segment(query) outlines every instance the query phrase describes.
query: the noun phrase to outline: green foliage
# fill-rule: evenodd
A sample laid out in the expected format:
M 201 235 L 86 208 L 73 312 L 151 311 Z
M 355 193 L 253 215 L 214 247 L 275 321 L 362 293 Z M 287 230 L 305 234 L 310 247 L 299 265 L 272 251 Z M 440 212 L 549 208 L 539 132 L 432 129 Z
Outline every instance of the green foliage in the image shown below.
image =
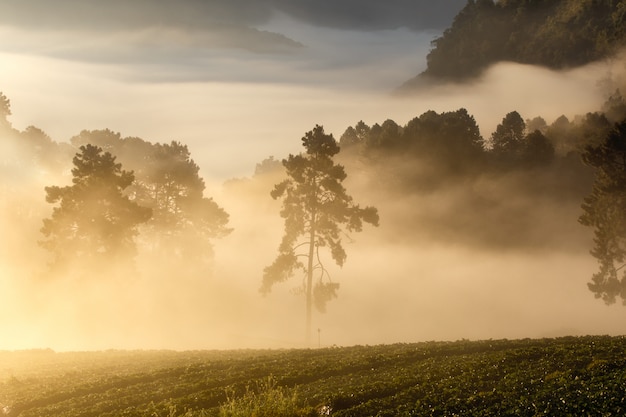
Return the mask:
M 463 171 L 467 168 L 479 164 L 484 150 L 484 141 L 480 133 L 479 128 L 473 116 L 468 113 L 466 109 L 462 108 L 455 111 L 438 113 L 431 110 L 408 122 L 403 131 L 403 140 L 409 150 L 416 154 L 434 159 L 436 163 L 445 168 L 448 173 L 456 170 Z
M 554 161 L 556 154 L 555 146 L 549 135 L 536 128 L 529 132 L 526 127 L 526 123 L 517 111 L 512 111 L 506 115 L 493 133 L 488 144 L 483 138 L 474 117 L 462 108 L 455 111 L 438 113 L 430 110 L 412 119 L 404 126 L 400 126 L 391 120 L 386 120 L 382 126 L 376 124 L 371 128 L 361 121 L 354 127 L 349 127 L 340 140 L 352 155 L 367 155 L 369 161 L 384 161 L 392 157 L 398 157 L 408 162 L 411 161 L 422 169 L 417 175 L 401 171 L 396 177 L 404 177 L 411 181 L 415 175 L 417 180 L 437 185 L 446 179 L 484 174 L 494 168 L 506 170 L 547 166 Z M 544 119 L 537 118 L 532 123 L 546 132 L 550 131 Z M 569 140 L 575 130 L 566 119 L 567 133 L 561 134 Z M 592 121 L 585 120 L 581 128 L 593 130 Z M 580 138 L 580 142 L 589 138 Z M 381 136 L 387 139 L 381 141 Z
M 233 231 L 227 227 L 230 215 L 211 198 L 204 196 L 205 183 L 199 173 L 200 169 L 193 159 L 187 146 L 174 141 L 169 144 L 153 144 L 138 138 L 123 138 L 117 133 L 107 130 L 84 131 L 70 140 L 76 145 L 93 143 L 118 156 L 125 166 L 134 170 L 136 180 L 127 188 L 127 193 L 135 202 L 152 210 L 152 218 L 141 228 L 141 237 L 157 255 L 168 256 L 172 263 L 179 272 L 184 265 L 195 268 L 199 266 L 207 267 L 213 253 L 211 239 L 223 237 Z
M 25 417 L 123 416 L 132 417 L 159 417 L 252 416 L 255 411 L 268 416 L 293 415 L 374 416 L 451 415 L 492 416 L 511 415 L 526 417 L 541 415 L 623 415 L 626 410 L 626 359 L 626 339 L 622 337 L 590 336 L 543 339 L 466 341 L 343 347 L 313 350 L 241 351 L 121 351 L 70 353 L 38 352 L 0 352 L 0 370 L 11 370 L 0 374 L 0 402 L 10 408 L 10 414 Z
M 518 112 L 509 112 L 516 122 L 505 122 L 513 132 L 517 131 L 515 146 L 508 148 L 502 145 L 500 153 L 484 141 L 473 117 L 464 109 L 447 112 L 427 111 L 399 128 L 402 137 L 391 147 L 379 147 L 366 140 L 371 130 L 362 121 L 347 130 L 348 134 L 364 133 L 356 143 L 343 146 L 337 160 L 353 172 L 359 172 L 362 187 L 381 201 L 395 201 L 394 209 L 385 225 L 387 232 L 402 241 L 419 243 L 439 241 L 498 250 L 505 248 L 551 248 L 585 250 L 589 232 L 575 225 L 581 202 L 593 183 L 593 171 L 579 160 L 583 145 L 594 141 L 610 124 L 602 113 L 592 113 L 569 120 L 564 115 L 550 124 L 540 118 L 526 123 Z M 506 130 L 500 127 L 497 132 L 503 136 Z
M 550 164 L 555 159 L 555 150 L 554 146 L 548 138 L 539 130 L 535 130 L 525 136 L 525 142 L 522 156 L 522 160 L 529 166 L 544 166 Z
M 525 122 L 517 111 L 514 111 L 507 114 L 502 121 L 497 127 L 495 132 L 491 135 L 491 141 L 492 151 L 497 154 L 510 156 L 513 158 L 517 156 L 521 153 L 526 126 Z
M 620 121 L 626 119 L 626 100 L 622 95 L 619 89 L 609 96 L 603 105 L 601 111 L 609 121 L 615 123 Z M 626 14 L 626 4 L 624 4 L 624 11 Z
M 508 169 L 521 166 L 532 167 L 545 166 L 552 162 L 555 156 L 555 147 L 551 142 L 540 130 L 536 129 L 528 134 L 526 123 L 518 112 L 514 111 L 507 114 L 491 136 L 491 152 L 496 159 L 496 164 Z
M 120 261 L 134 257 L 136 251 L 134 239 L 138 233 L 138 225 L 147 221 L 151 215 L 151 210 L 140 206 L 123 194 L 124 190 L 132 184 L 134 177 L 132 172 L 125 171 L 110 153 L 104 152 L 98 147 L 89 144 L 81 147 L 73 160 L 72 186 L 54 186 L 46 187 L 46 202 L 59 205 L 53 208 L 52 217 L 43 220 L 42 232 L 47 239 L 41 242 L 42 246 L 53 253 L 56 265 L 61 265 L 78 260 L 89 263 L 95 261 Z
M 509 61 L 546 66 L 552 68 L 563 68 L 581 65 L 610 56 L 626 44 L 626 2 L 622 0 L 511 0 L 504 1 L 481 0 L 468 2 L 455 18 L 451 27 L 446 30 L 443 35 L 432 42 L 433 48 L 427 56 L 427 68 L 422 75 L 435 78 L 461 80 L 477 76 L 490 64 L 500 61 Z
M 599 271 L 592 276 L 592 282 L 587 285 L 597 298 L 601 298 L 608 304 L 614 303 L 619 296 L 626 306 L 626 276 L 625 271 L 621 271 L 626 260 L 626 120 L 616 125 L 601 144 L 587 147 L 583 156 L 583 161 L 597 170 L 592 192 L 586 197 L 582 206 L 583 212 L 579 220 L 583 225 L 594 228 L 594 246 L 591 253 L 599 261 Z
M 330 277 L 320 258 L 319 248 L 329 247 L 332 258 L 338 266 L 343 266 L 347 256 L 342 243 L 342 231 L 360 232 L 364 222 L 378 225 L 378 214 L 376 209 L 372 207 L 363 208 L 353 203 L 342 184 L 347 176 L 343 166 L 334 163 L 333 158 L 341 150 L 332 135 L 327 135 L 320 125 L 311 130 L 301 139 L 306 152 L 296 155 L 291 155 L 282 162 L 289 178 L 276 185 L 270 195 L 275 199 L 283 198 L 283 205 L 280 214 L 285 220 L 285 233 L 279 247 L 279 253 L 275 261 L 264 269 L 263 281 L 261 291 L 267 294 L 275 283 L 283 281 L 292 276 L 297 269 L 303 269 L 307 277 L 304 290 L 307 301 L 307 323 L 310 323 L 310 308 L 316 295 L 315 303 L 319 310 L 324 311 L 326 302 L 335 296 L 338 285 L 325 282 Z M 313 276 L 314 270 L 319 272 L 316 285 L 317 290 L 313 292 Z M 306 264 L 298 261 L 298 254 L 306 258 Z M 304 248 L 304 253 L 298 253 L 298 248 Z
M 204 196 L 205 184 L 199 173 L 199 166 L 192 160 L 187 146 L 177 142 L 166 144 L 152 144 L 138 138 L 123 138 L 117 133 L 107 130 L 84 131 L 71 139 L 72 144 L 90 154 L 74 160 L 74 164 L 80 164 L 73 171 L 75 185 L 71 188 L 51 187 L 46 188 L 49 203 L 60 202 L 61 198 L 67 200 L 53 215 L 53 220 L 45 219 L 42 231 L 46 237 L 55 236 L 43 242 L 43 246 L 52 251 L 59 265 L 62 259 L 74 259 L 82 257 L 84 253 L 97 254 L 102 260 L 107 259 L 112 262 L 114 248 L 118 249 L 118 254 L 125 253 L 131 257 L 135 255 L 135 239 L 142 243 L 143 255 L 168 256 L 168 264 L 181 275 L 186 270 L 195 274 L 209 268 L 212 252 L 211 239 L 221 237 L 232 231 L 227 227 L 229 216 L 213 199 Z M 119 207 L 122 201 L 127 206 L 141 207 L 144 213 L 152 213 L 126 228 L 132 231 L 126 239 L 116 238 L 116 233 L 122 233 L 124 227 L 117 214 L 112 214 L 111 207 Z M 23 133 L 24 141 L 32 142 L 31 149 L 36 150 L 39 146 L 43 152 L 50 148 L 51 140 L 42 132 L 35 128 L 30 128 Z M 119 187 L 116 202 L 106 203 L 95 195 L 108 184 Z M 101 166 L 93 174 L 88 171 L 90 160 L 103 152 Z M 100 242 L 84 243 L 88 236 L 100 236 Z M 95 178 L 108 175 L 97 183 L 88 179 L 84 185 L 80 178 Z M 87 218 L 85 213 L 94 213 L 101 210 L 99 219 Z M 87 204 L 85 188 L 89 188 L 93 198 Z M 70 200 L 79 198 L 79 202 L 70 205 Z M 134 171 L 121 171 L 121 165 Z M 118 174 L 106 174 L 107 169 Z M 114 175 L 119 175 L 119 181 L 115 179 Z M 110 191 L 104 194 L 112 195 Z
M 348 127 L 340 139 L 340 143 L 345 149 L 350 150 L 357 146 L 367 149 L 370 154 L 374 152 L 386 152 L 390 155 L 395 153 L 417 155 L 434 159 L 436 163 L 457 169 L 461 166 L 465 166 L 473 164 L 480 159 L 484 149 L 484 141 L 474 118 L 466 109 L 462 108 L 455 111 L 438 113 L 430 110 L 410 120 L 405 126 L 401 126 L 389 118 L 380 125 L 376 123 L 371 128 L 362 121 L 358 122 L 354 127 Z
M 315 416 L 316 414 L 313 409 L 309 407 L 306 409 L 302 408 L 298 394 L 297 389 L 289 390 L 283 387 L 278 386 L 275 378 L 271 377 L 257 382 L 257 386 L 253 389 L 247 386 L 244 394 L 238 397 L 233 389 L 228 390 L 227 401 L 219 407 L 219 417 L 296 417 Z

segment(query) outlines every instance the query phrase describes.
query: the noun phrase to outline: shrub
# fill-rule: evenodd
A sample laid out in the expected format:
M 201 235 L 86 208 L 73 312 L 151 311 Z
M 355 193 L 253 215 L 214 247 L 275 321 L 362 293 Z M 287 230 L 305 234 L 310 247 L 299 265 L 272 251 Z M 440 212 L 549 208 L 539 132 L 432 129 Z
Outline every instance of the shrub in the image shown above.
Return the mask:
M 279 387 L 273 377 L 268 377 L 267 379 L 257 382 L 256 389 L 251 389 L 248 385 L 245 392 L 242 396 L 236 396 L 234 391 L 230 390 L 227 394 L 227 401 L 219 407 L 219 417 L 308 417 L 317 415 L 312 407 L 302 406 L 299 400 L 297 389 L 290 390 L 284 387 Z

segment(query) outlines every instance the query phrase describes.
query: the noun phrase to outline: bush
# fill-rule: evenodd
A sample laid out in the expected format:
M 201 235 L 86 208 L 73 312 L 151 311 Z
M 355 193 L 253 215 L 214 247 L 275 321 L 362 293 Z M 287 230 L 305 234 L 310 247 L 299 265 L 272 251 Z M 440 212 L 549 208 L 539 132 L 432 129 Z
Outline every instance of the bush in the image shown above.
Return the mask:
M 250 389 L 249 385 L 242 396 L 236 396 L 232 390 L 227 393 L 227 401 L 219 407 L 219 417 L 304 417 L 317 415 L 313 408 L 301 405 L 298 396 L 297 389 L 290 390 L 284 387 L 277 386 L 276 381 L 271 377 L 257 383 L 256 389 Z

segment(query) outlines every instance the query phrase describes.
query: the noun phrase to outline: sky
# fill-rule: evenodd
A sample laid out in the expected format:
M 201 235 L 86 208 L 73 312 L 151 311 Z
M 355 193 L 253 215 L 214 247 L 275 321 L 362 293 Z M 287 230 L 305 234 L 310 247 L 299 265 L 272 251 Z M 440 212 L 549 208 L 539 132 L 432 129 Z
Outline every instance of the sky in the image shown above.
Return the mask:
M 346 107 L 372 99 L 370 93 L 385 94 L 423 69 L 430 41 L 442 32 L 465 1 L 325 1 L 238 0 L 134 1 L 5 1 L 0 3 L 0 74 L 4 82 L 0 89 L 12 100 L 14 125 L 19 128 L 32 124 L 44 130 L 56 141 L 65 141 L 83 129 L 107 128 L 157 142 L 179 140 L 197 147 L 196 153 L 222 154 L 217 158 L 199 157 L 207 173 L 222 177 L 250 173 L 258 160 L 284 149 L 297 149 L 300 136 L 315 125 L 335 121 L 332 115 Z M 363 117 L 356 108 L 341 119 L 342 129 Z
M 279 242 L 281 223 L 271 202 L 264 213 L 231 200 L 219 188 L 228 179 L 252 175 L 256 164 L 271 155 L 279 158 L 300 151 L 300 138 L 319 123 L 338 139 L 346 128 L 362 120 L 371 125 L 391 118 L 401 125 L 428 110 L 452 111 L 464 106 L 475 117 L 485 138 L 509 111 L 516 110 L 525 118 L 544 117 L 549 124 L 563 114 L 571 117 L 598 109 L 605 97 L 600 85 L 622 67 L 611 61 L 559 72 L 511 63 L 499 63 L 469 85 L 443 85 L 398 98 L 393 90 L 425 69 L 430 43 L 448 27 L 466 0 L 176 0 L 54 0 L 0 0 L 0 89 L 11 101 L 13 127 L 21 130 L 33 124 L 61 143 L 85 129 L 108 129 L 154 142 L 180 141 L 187 144 L 208 185 L 207 190 L 230 214 L 236 232 L 216 245 L 216 274 L 228 278 L 205 285 L 212 294 L 200 317 L 188 305 L 205 305 L 200 295 L 168 290 L 174 299 L 164 300 L 162 293 L 139 297 L 150 283 L 131 283 L 120 301 L 117 287 L 81 283 L 70 303 L 55 283 L 42 284 L 35 298 L 29 285 L 8 285 L 11 267 L 5 266 L 3 288 L 4 299 L 26 300 L 38 309 L 20 311 L 25 321 L 2 322 L 2 334 L 19 335 L 24 328 L 39 329 L 0 341 L 0 349 L 50 346 L 62 350 L 150 347 L 185 348 L 218 347 L 298 347 L 299 334 L 284 334 L 284 329 L 299 327 L 299 301 L 285 288 L 261 301 L 257 291 L 262 268 L 272 260 Z M 624 311 L 595 301 L 585 285 L 596 265 L 586 251 L 497 253 L 447 243 L 418 246 L 396 244 L 380 247 L 378 239 L 386 239 L 385 217 L 399 214 L 389 202 L 380 208 L 383 225 L 347 249 L 350 257 L 343 271 L 341 296 L 317 323 L 323 330 L 324 344 L 343 344 L 495 337 L 535 337 L 570 334 L 626 332 L 617 320 Z M 125 328 L 121 339 L 110 336 L 120 329 L 113 324 L 96 329 L 84 318 L 124 315 L 94 301 L 104 294 L 131 308 L 140 320 Z M 163 303 L 180 309 L 155 324 L 150 315 Z M 232 329 L 215 337 L 188 331 L 225 325 Z M 252 250 L 260 257 L 241 263 L 241 251 Z M 402 280 L 408 275 L 418 278 L 407 291 Z M 404 214 L 416 202 L 407 202 L 399 212 Z M 358 277 L 369 275 L 368 285 L 360 285 Z M 568 219 L 575 223 L 577 213 L 568 213 Z M 364 204 L 373 196 L 361 193 Z M 240 311 L 241 304 L 258 308 Z M 60 321 L 68 325 L 62 329 L 54 325 Z M 252 227 L 247 220 L 262 219 Z M 427 201 L 437 208 L 441 200 Z M 149 326 L 164 326 L 161 333 Z M 389 263 L 399 267 L 390 273 Z M 0 312 L 11 311 L 6 303 Z

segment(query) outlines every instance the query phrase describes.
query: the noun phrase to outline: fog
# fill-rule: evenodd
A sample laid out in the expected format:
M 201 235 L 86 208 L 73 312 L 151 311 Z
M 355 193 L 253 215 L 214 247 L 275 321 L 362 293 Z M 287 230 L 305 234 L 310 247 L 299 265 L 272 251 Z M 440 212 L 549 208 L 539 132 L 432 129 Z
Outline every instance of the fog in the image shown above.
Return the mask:
M 1 48 L 1 90 L 11 101 L 11 124 L 20 131 L 33 124 L 64 144 L 83 129 L 110 129 L 126 137 L 137 136 L 154 143 L 178 140 L 188 145 L 207 185 L 206 196 L 211 197 L 230 214 L 231 235 L 213 241 L 214 256 L 209 273 L 179 275 L 167 259 L 138 258 L 139 275 L 52 276 L 46 273 L 47 254 L 39 247 L 41 220 L 49 216 L 53 206 L 45 203 L 44 186 L 66 184 L 70 178 L 33 170 L 30 161 L 20 160 L 19 150 L 2 148 L 3 155 L 18 155 L 4 160 L 1 213 L 0 284 L 0 349 L 51 348 L 57 350 L 134 349 L 292 348 L 304 346 L 304 298 L 292 292 L 301 283 L 298 277 L 276 287 L 264 298 L 259 292 L 263 268 L 274 260 L 283 230 L 279 204 L 268 194 L 281 175 L 253 176 L 255 165 L 272 154 L 278 159 L 301 150 L 300 137 L 319 123 L 338 139 L 347 127 L 361 120 L 370 125 L 392 119 L 402 126 L 427 110 L 450 111 L 463 107 L 475 117 L 486 139 L 508 111 L 517 110 L 524 118 L 543 117 L 549 124 L 563 114 L 570 118 L 599 109 L 609 93 L 625 82 L 622 58 L 561 72 L 509 63 L 497 64 L 469 85 L 440 85 L 398 97 L 392 90 L 421 70 L 435 27 L 423 32 L 390 25 L 370 31 L 341 22 L 327 23 L 323 35 L 310 23 L 295 25 L 295 18 L 282 15 L 260 19 L 259 30 L 273 31 L 298 52 L 228 53 L 219 48 L 240 48 L 236 45 L 212 45 L 202 65 L 183 59 L 172 64 L 172 53 L 181 50 L 165 46 L 153 61 L 126 62 L 107 33 L 99 33 L 104 47 L 97 59 L 85 57 L 75 41 L 64 51 L 52 50 L 52 41 L 39 53 L 40 35 L 23 38 L 20 51 Z M 529 201 L 514 188 L 524 179 L 485 177 L 422 194 L 391 191 L 367 174 L 367 164 L 348 162 L 346 187 L 356 202 L 380 209 L 380 228 L 366 227 L 345 246 L 349 257 L 344 268 L 329 267 L 334 281 L 341 283 L 338 298 L 329 303 L 327 314 L 314 314 L 313 326 L 322 346 L 442 340 L 541 337 L 568 335 L 626 333 L 623 306 L 605 306 L 585 286 L 598 265 L 589 254 L 592 234 L 577 223 L 581 200 L 560 197 Z M 462 204 L 476 195 L 491 202 L 492 218 L 472 212 L 481 207 Z M 76 35 L 57 32 L 54 39 L 76 40 Z M 391 44 L 412 49 L 392 52 Z M 369 44 L 381 46 L 372 53 Z M 194 46 L 182 56 L 193 55 Z
M 448 111 L 464 107 L 474 116 L 480 125 L 483 136 L 488 137 L 507 112 L 515 109 L 527 119 L 540 115 L 550 123 L 562 114 L 570 118 L 600 108 L 608 92 L 599 82 L 610 77 L 617 80 L 624 68 L 617 62 L 593 65 L 564 73 L 507 63 L 500 64 L 489 70 L 486 76 L 471 86 L 454 85 L 437 87 L 406 97 L 396 98 L 390 93 L 397 85 L 390 84 L 387 91 L 354 88 L 336 89 L 331 86 L 308 86 L 303 84 L 219 82 L 159 83 L 128 82 L 114 77 L 121 69 L 56 61 L 46 58 L 5 55 L 1 59 L 9 63 L 3 72 L 8 85 L 3 91 L 11 100 L 13 126 L 20 130 L 34 124 L 57 141 L 65 141 L 82 130 L 108 128 L 125 136 L 137 136 L 153 142 L 176 140 L 189 144 L 195 159 L 208 179 L 224 180 L 233 177 L 250 175 L 256 163 L 269 155 L 284 156 L 289 152 L 299 152 L 301 135 L 316 124 L 321 124 L 338 138 L 348 126 L 362 120 L 371 125 L 391 118 L 401 125 L 427 110 Z M 31 73 L 34 68 L 47 68 L 45 72 Z
M 597 265 L 588 253 L 592 234 L 577 224 L 579 210 L 575 200 L 548 197 L 539 201 L 522 201 L 510 187 L 518 181 L 489 177 L 479 179 L 464 187 L 448 187 L 428 193 L 403 196 L 380 188 L 354 166 L 346 185 L 358 203 L 377 205 L 381 218 L 380 228 L 367 227 L 345 244 L 349 260 L 341 270 L 325 259 L 334 281 L 341 284 L 338 298 L 329 303 L 327 314 L 314 313 L 314 346 L 369 344 L 439 340 L 542 337 L 591 334 L 624 334 L 623 306 L 607 307 L 587 290 L 586 284 Z M 58 350 L 161 348 L 175 349 L 276 348 L 304 347 L 304 297 L 293 292 L 301 283 L 299 276 L 274 288 L 265 298 L 259 292 L 263 268 L 274 260 L 282 232 L 282 220 L 278 215 L 280 204 L 269 197 L 269 189 L 280 178 L 278 174 L 241 180 L 208 190 L 231 215 L 232 234 L 214 242 L 215 254 L 210 273 L 186 274 L 169 267 L 167 258 L 139 258 L 140 274 L 129 276 L 101 274 L 95 269 L 86 277 L 48 275 L 43 264 L 44 254 L 29 241 L 36 239 L 37 218 L 50 215 L 45 206 L 35 213 L 31 230 L 4 217 L 3 229 L 15 246 L 2 248 L 2 349 L 49 347 Z M 499 205 L 490 214 L 493 224 L 471 211 L 476 207 L 458 208 L 468 195 L 490 198 Z M 500 230 L 519 232 L 498 240 Z M 510 217 L 514 225 L 502 224 Z M 44 204 L 32 202 L 37 209 Z

